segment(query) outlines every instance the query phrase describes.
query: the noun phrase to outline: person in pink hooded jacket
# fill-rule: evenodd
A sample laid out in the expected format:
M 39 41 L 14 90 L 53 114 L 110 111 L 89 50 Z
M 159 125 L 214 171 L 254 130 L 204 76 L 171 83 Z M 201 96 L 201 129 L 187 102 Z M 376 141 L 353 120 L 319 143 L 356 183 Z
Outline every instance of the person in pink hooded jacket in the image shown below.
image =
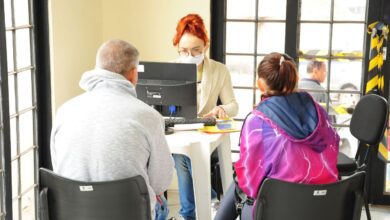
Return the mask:
M 222 220 L 236 219 L 237 215 L 235 203 L 239 202 L 235 195 L 235 190 L 249 198 L 242 209 L 242 219 L 252 219 L 253 213 L 252 208 L 262 182 L 266 177 L 304 184 L 323 184 L 338 181 L 337 158 L 339 147 L 339 137 L 329 121 L 328 114 L 308 93 L 297 90 L 298 74 L 294 61 L 287 54 L 271 53 L 264 57 L 258 67 L 258 77 L 257 84 L 262 94 L 261 101 L 247 117 L 242 128 L 240 140 L 240 158 L 234 165 L 237 182 L 230 187 L 223 200 L 220 208 L 214 220 Z

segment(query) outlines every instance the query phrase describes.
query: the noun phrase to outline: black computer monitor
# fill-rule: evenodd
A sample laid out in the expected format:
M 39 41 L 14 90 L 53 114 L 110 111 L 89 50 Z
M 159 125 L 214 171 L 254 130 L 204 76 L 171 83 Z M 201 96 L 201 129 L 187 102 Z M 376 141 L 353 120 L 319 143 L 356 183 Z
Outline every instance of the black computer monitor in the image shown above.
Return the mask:
M 146 62 L 144 61 L 139 63 L 138 70 L 138 82 L 136 86 L 137 97 L 141 100 L 155 108 L 158 111 L 165 117 L 170 117 L 197 118 L 197 82 L 196 77 L 197 69 L 195 64 L 172 63 L 164 62 Z

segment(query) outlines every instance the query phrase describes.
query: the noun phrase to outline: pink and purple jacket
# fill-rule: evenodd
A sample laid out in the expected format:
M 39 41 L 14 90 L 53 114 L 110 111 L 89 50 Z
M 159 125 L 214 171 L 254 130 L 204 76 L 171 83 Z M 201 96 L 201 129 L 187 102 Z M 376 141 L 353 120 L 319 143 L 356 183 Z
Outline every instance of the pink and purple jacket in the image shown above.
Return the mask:
M 240 158 L 234 165 L 237 176 L 239 186 L 245 194 L 252 198 L 256 198 L 260 186 L 265 177 L 293 182 L 309 184 L 323 184 L 337 181 L 338 177 L 338 172 L 336 166 L 339 147 L 339 137 L 335 130 L 330 124 L 327 113 L 321 106 L 316 103 L 308 93 L 304 92 L 300 92 L 284 96 L 273 96 L 262 100 L 256 108 L 248 116 L 244 123 L 240 140 Z

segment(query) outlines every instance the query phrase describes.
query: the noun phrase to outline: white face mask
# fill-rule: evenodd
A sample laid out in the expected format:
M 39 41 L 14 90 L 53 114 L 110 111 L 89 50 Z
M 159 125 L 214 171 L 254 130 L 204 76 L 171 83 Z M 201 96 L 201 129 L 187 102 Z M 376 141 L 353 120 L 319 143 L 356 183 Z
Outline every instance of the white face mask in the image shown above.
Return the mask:
M 199 65 L 203 62 L 204 58 L 204 53 L 200 54 L 194 57 L 190 55 L 189 55 L 186 57 L 179 57 L 180 62 L 184 63 L 188 63 L 195 64 L 198 66 Z

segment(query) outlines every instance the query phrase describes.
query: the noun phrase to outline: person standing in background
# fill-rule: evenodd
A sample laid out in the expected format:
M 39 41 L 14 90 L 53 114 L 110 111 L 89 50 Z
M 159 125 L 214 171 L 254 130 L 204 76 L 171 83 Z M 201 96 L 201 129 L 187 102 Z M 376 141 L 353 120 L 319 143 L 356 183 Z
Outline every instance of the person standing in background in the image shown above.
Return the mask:
M 298 88 L 302 89 L 313 90 L 317 90 L 315 91 L 308 91 L 318 103 L 326 103 L 328 99 L 326 94 L 325 92 L 325 88 L 320 84 L 325 81 L 326 77 L 327 68 L 325 63 L 321 61 L 313 60 L 308 63 L 307 68 L 307 77 L 301 79 L 298 84 Z

